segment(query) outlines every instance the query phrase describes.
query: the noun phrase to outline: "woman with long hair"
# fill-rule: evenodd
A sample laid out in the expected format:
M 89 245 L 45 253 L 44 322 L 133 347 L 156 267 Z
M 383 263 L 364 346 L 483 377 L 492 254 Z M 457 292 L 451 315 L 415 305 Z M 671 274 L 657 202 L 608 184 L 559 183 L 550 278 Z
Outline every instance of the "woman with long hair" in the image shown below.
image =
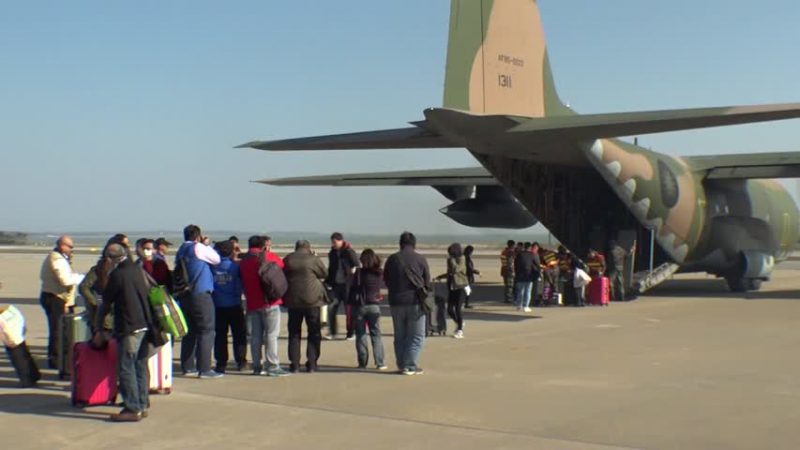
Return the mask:
M 356 347 L 358 367 L 364 369 L 368 367 L 369 355 L 367 333 L 368 328 L 372 347 L 375 366 L 378 370 L 387 370 L 384 360 L 384 349 L 380 326 L 380 303 L 382 299 L 381 290 L 383 275 L 381 258 L 371 249 L 365 249 L 360 256 L 361 268 L 356 271 L 354 282 L 350 292 L 350 302 L 354 308 Z
M 463 318 L 463 308 L 466 298 L 466 289 L 469 284 L 467 273 L 467 266 L 461 245 L 458 243 L 453 243 L 448 249 L 447 272 L 447 280 L 449 292 L 448 299 L 448 314 L 456 322 L 456 330 L 453 337 L 459 339 L 464 338 L 463 327 L 464 323 Z

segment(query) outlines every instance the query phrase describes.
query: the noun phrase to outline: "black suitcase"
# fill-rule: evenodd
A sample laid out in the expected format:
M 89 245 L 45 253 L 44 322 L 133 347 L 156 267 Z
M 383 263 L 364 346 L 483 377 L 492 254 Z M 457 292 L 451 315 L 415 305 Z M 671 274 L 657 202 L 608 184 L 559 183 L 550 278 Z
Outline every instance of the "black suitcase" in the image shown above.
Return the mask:
M 34 387 L 41 378 L 40 372 L 32 356 L 26 343 L 25 342 L 13 348 L 6 347 L 7 354 L 14 368 L 21 383 L 21 387 Z
M 434 293 L 436 306 L 434 311 L 426 315 L 426 335 L 431 336 L 435 335 L 444 336 L 447 330 L 447 317 L 446 313 L 447 303 L 447 287 L 446 283 L 434 283 Z

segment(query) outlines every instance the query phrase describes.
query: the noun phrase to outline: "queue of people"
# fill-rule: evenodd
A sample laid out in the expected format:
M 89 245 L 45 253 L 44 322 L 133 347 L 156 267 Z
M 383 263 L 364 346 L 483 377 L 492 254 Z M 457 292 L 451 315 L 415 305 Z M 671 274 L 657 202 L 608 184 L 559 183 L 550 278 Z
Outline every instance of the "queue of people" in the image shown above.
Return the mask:
M 174 293 L 187 320 L 188 332 L 181 343 L 180 366 L 184 375 L 213 380 L 224 376 L 229 361 L 228 334 L 233 338 L 233 359 L 241 372 L 247 365 L 248 327 L 253 374 L 280 377 L 304 370 L 309 373 L 317 371 L 321 353 L 323 308 L 328 308 L 329 340 L 337 337 L 336 311 L 340 305 L 345 309 L 347 340 L 355 341 L 357 367 L 367 369 L 372 347 L 372 363 L 378 371 L 388 370 L 381 331 L 382 285 L 386 285 L 394 329 L 394 345 L 398 374 L 421 375 L 420 359 L 425 341 L 424 295 L 432 290 L 431 274 L 425 257 L 416 252 L 416 237 L 408 231 L 400 236 L 399 251 L 389 257 L 384 265 L 373 249 L 365 249 L 359 256 L 341 233 L 333 233 L 327 266 L 306 240 L 297 241 L 294 251 L 282 259 L 272 251 L 272 240 L 266 236 L 250 236 L 247 253 L 239 253 L 237 238 L 212 244 L 197 225 L 188 225 L 170 270 L 166 256 L 170 243 L 165 240 L 139 239 L 132 249 L 127 235 L 118 234 L 109 239 L 97 263 L 84 275 L 72 270 L 73 240 L 64 235 L 42 265 L 42 306 L 48 319 L 49 336 L 48 363 L 54 369 L 59 337 L 58 324 L 64 314 L 74 310 L 78 291 L 85 299 L 92 344 L 101 347 L 112 335 L 118 344 L 118 381 L 125 408 L 110 418 L 115 421 L 136 422 L 149 415 L 149 377 L 147 361 L 158 345 L 159 326 L 148 304 L 150 289 L 157 284 Z M 467 298 L 468 274 L 478 274 L 457 245 L 451 247 L 447 278 L 452 290 L 450 315 L 458 324 L 457 337 L 463 337 L 461 311 Z M 288 371 L 282 368 L 278 349 L 282 307 L 288 312 Z M 303 322 L 307 334 L 304 365 L 301 356 Z M 271 288 L 280 283 L 279 278 L 285 283 L 285 290 L 276 296 Z

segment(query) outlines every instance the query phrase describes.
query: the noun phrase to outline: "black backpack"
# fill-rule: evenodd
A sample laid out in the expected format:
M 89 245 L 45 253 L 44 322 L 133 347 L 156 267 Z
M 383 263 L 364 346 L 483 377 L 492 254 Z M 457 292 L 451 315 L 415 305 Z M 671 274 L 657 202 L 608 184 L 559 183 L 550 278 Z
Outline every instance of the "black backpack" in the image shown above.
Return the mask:
M 288 290 L 288 281 L 283 271 L 277 263 L 266 260 L 264 253 L 259 256 L 260 264 L 258 270 L 258 274 L 267 303 L 271 303 L 284 297 Z
M 174 270 L 171 277 L 171 293 L 174 297 L 179 298 L 191 294 L 194 286 L 189 277 L 186 261 L 184 257 L 178 259 Z

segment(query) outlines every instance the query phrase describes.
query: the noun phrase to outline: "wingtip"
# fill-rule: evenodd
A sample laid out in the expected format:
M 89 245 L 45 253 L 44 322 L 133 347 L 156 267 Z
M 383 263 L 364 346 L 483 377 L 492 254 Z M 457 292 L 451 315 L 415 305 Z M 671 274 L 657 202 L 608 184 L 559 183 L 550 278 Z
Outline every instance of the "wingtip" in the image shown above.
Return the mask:
M 259 141 L 251 141 L 246 143 L 233 147 L 237 149 L 246 148 L 253 148 L 261 142 Z

